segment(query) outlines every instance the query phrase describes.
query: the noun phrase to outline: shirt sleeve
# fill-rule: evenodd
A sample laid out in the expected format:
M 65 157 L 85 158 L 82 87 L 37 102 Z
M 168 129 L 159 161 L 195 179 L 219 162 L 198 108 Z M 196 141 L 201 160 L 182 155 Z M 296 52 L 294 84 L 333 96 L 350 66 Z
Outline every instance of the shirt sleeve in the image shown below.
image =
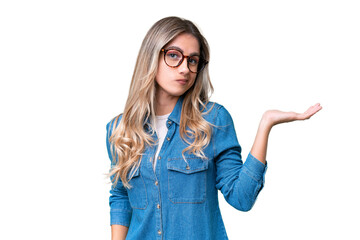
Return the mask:
M 217 109 L 217 113 L 214 130 L 214 151 L 216 167 L 216 188 L 221 191 L 228 203 L 235 208 L 241 211 L 249 211 L 253 206 L 259 193 L 262 189 L 264 185 L 264 176 L 268 165 L 262 163 L 249 153 L 244 164 L 243 163 L 241 155 L 241 148 L 238 142 L 232 118 L 229 113 L 222 105 Z
M 111 187 L 109 200 L 110 212 L 110 225 L 121 225 L 129 227 L 131 219 L 132 213 L 132 208 L 131 208 L 126 188 L 123 185 L 121 179 L 119 179 L 117 185 Z M 109 141 L 113 128 L 114 120 L 113 120 L 106 125 L 107 131 L 106 142 L 108 154 L 111 161 L 111 168 L 116 163 L 114 163 L 110 149 L 112 147 Z M 112 181 L 114 176 L 112 176 L 110 181 Z M 119 116 L 118 123 L 121 121 Z

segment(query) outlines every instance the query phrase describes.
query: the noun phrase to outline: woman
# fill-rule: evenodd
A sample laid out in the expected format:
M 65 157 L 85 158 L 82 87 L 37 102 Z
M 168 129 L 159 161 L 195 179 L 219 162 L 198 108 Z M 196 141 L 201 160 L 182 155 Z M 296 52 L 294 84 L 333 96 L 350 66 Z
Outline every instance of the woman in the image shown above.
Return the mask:
M 244 164 L 241 158 L 241 148 L 237 140 L 233 122 L 229 113 L 223 106 L 209 101 L 209 95 L 213 90 L 208 73 L 209 49 L 207 42 L 192 22 L 176 17 L 169 17 L 160 20 L 152 26 L 143 41 L 137 60 L 124 112 L 107 124 L 107 145 L 109 156 L 112 162 L 110 175 L 113 182 L 110 199 L 112 239 L 228 239 L 222 219 L 218 202 L 218 189 L 222 192 L 227 202 L 237 209 L 243 211 L 250 210 L 263 186 L 266 167 L 266 151 L 269 132 L 274 125 L 291 121 L 308 119 L 322 108 L 317 104 L 302 114 L 272 110 L 263 114 L 253 146 Z

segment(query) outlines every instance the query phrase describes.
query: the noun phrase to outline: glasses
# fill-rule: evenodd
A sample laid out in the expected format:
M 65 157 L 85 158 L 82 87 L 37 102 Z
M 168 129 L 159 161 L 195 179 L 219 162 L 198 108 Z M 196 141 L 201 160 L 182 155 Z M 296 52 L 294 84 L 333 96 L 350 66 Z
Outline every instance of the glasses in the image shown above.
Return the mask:
M 164 60 L 165 62 L 169 67 L 176 68 L 180 66 L 185 58 L 187 58 L 187 66 L 191 73 L 198 73 L 203 70 L 208 62 L 200 57 L 200 56 L 195 55 L 191 56 L 185 56 L 181 51 L 174 49 L 161 49 L 161 52 L 164 52 Z

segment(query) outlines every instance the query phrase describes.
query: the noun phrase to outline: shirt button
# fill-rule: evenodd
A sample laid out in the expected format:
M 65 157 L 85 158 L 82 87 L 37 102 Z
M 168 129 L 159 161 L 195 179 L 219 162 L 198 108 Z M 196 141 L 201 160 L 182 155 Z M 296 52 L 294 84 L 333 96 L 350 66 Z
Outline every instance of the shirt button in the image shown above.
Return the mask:
M 158 181 L 155 181 L 155 185 L 158 185 Z
M 157 204 L 157 208 L 160 209 L 160 204 Z
M 169 126 L 171 123 L 171 121 L 168 121 Z
M 190 166 L 186 166 L 186 169 L 189 170 L 190 168 Z
M 158 234 L 161 235 L 162 231 L 161 233 L 161 230 L 158 230 Z
M 167 138 L 168 142 L 170 139 L 168 136 Z
M 161 157 L 161 156 L 159 156 L 158 158 L 160 161 Z

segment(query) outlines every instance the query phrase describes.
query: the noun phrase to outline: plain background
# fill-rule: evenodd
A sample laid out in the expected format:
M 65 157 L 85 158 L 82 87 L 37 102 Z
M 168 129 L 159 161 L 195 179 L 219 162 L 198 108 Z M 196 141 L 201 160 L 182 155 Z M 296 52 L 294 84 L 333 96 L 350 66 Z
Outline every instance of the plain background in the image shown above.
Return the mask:
M 150 1 L 82 1 L 78 0 L 46 1 L 8 1 L 0 2 L 0 91 L 1 113 L 0 135 L 1 139 L 0 166 L 1 201 L 0 208 L 1 227 L 0 239 L 110 239 L 109 212 L 108 201 L 110 185 L 105 176 L 110 165 L 105 146 L 105 125 L 113 117 L 123 111 L 136 58 L 142 39 L 153 23 L 164 17 L 174 15 L 190 19 L 198 25 L 210 44 L 211 49 L 210 72 L 215 91 L 212 100 L 224 105 L 232 115 L 245 160 L 251 148 L 262 113 L 268 109 L 302 112 L 319 101 L 324 108 L 310 120 L 285 124 L 274 127 L 271 133 L 267 158 L 268 166 L 265 186 L 252 210 L 246 213 L 240 212 L 227 204 L 220 193 L 218 197 L 229 239 L 360 239 L 358 230 L 360 209 L 359 176 L 360 159 L 358 154 L 359 132 L 360 28 L 359 1 L 278 1 Z

